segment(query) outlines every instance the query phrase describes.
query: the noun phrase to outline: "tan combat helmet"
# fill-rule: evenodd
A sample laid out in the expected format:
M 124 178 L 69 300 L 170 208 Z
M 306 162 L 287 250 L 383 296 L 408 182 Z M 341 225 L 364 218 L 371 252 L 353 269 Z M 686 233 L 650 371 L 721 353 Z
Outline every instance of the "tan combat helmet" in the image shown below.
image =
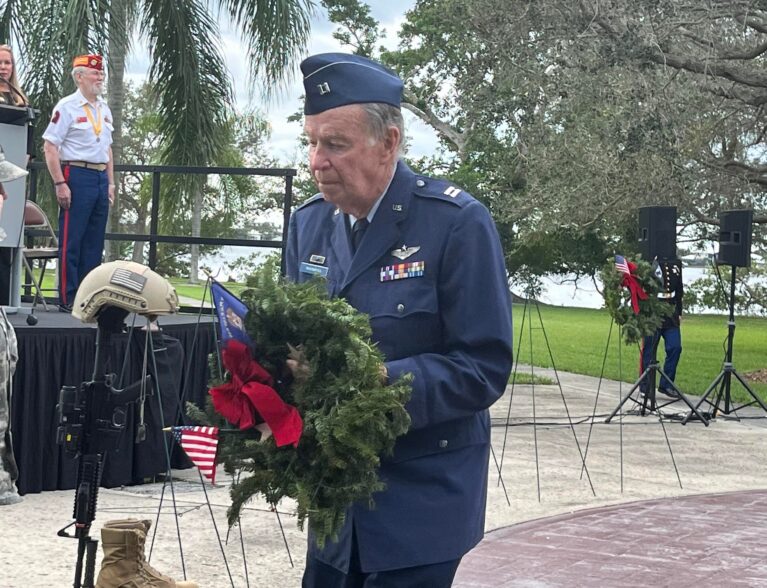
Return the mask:
M 1 146 L 0 148 L 0 183 L 7 182 L 26 176 L 28 172 L 12 163 L 6 159 Z
M 144 265 L 129 261 L 120 260 L 103 264 L 89 272 L 80 285 L 73 304 L 72 315 L 86 323 L 97 322 L 97 316 L 103 307 L 110 306 L 118 307 L 137 314 L 150 317 L 175 313 L 178 308 L 178 299 L 175 289 L 168 281 Z

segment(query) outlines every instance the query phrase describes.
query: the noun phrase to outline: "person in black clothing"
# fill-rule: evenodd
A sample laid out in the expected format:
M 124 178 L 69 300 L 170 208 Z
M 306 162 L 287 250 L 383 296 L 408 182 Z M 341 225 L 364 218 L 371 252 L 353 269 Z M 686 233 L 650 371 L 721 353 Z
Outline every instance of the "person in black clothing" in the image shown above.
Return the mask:
M 658 392 L 671 397 L 676 397 L 677 393 L 671 385 L 674 381 L 682 350 L 680 325 L 682 312 L 683 288 L 681 262 L 677 259 L 666 259 L 659 261 L 656 273 L 662 282 L 662 286 L 659 296 L 673 307 L 673 314 L 665 319 L 660 328 L 653 335 L 643 338 L 641 372 L 650 364 L 655 356 L 660 339 L 663 337 L 666 357 L 663 367 L 664 374 L 659 383 Z

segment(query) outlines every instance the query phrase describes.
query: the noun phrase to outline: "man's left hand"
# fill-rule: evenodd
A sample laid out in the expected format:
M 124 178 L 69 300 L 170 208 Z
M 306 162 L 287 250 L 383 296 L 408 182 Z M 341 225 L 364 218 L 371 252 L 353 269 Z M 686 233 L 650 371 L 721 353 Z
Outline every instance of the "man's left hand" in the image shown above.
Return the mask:
M 114 205 L 115 193 L 115 185 L 113 184 L 109 184 L 108 191 L 108 197 L 110 206 Z

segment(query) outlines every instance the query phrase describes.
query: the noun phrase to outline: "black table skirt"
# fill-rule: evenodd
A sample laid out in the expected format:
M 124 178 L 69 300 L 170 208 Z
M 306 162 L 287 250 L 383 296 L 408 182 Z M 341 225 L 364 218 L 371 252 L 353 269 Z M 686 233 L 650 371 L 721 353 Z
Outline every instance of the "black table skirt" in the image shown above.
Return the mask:
M 15 454 L 19 467 L 18 489 L 21 494 L 75 488 L 76 460 L 70 458 L 56 442 L 57 419 L 56 408 L 60 388 L 64 385 L 77 386 L 92 379 L 95 356 L 96 328 L 82 324 L 67 315 L 39 313 L 40 323 L 33 327 L 26 326 L 23 315 L 11 316 L 19 343 L 19 358 L 13 384 L 11 424 Z M 213 325 L 209 320 L 197 327 L 196 318 L 168 317 L 161 319 L 162 333 L 154 333 L 152 343 L 156 359 L 148 364 L 155 383 L 145 405 L 146 440 L 138 444 L 134 442 L 138 416 L 137 406 L 129 407 L 126 432 L 121 439 L 119 451 L 107 452 L 101 486 L 112 487 L 136 483 L 167 470 L 167 460 L 163 436 L 168 434 L 162 432 L 161 427 L 184 423 L 183 407 L 186 400 L 204 407 L 208 381 L 208 356 L 216 349 Z M 139 379 L 144 361 L 145 330 L 135 329 L 131 332 L 113 337 L 108 372 L 118 375 L 117 388 L 121 388 Z M 188 467 L 189 463 L 183 453 L 171 443 L 171 463 L 173 468 Z

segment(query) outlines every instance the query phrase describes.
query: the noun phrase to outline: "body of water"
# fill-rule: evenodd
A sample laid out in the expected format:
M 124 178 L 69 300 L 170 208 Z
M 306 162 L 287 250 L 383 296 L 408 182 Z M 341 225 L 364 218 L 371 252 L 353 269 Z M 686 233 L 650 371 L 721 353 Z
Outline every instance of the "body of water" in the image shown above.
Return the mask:
M 589 278 L 582 278 L 574 282 L 574 276 L 545 276 L 542 280 L 544 289 L 540 297 L 540 302 L 556 306 L 591 308 L 597 309 L 604 307 L 604 300 L 593 281 Z M 706 268 L 698 267 L 685 267 L 682 274 L 684 286 L 688 286 L 706 275 Z M 601 283 L 597 282 L 601 290 Z M 719 312 L 714 309 L 710 312 Z

